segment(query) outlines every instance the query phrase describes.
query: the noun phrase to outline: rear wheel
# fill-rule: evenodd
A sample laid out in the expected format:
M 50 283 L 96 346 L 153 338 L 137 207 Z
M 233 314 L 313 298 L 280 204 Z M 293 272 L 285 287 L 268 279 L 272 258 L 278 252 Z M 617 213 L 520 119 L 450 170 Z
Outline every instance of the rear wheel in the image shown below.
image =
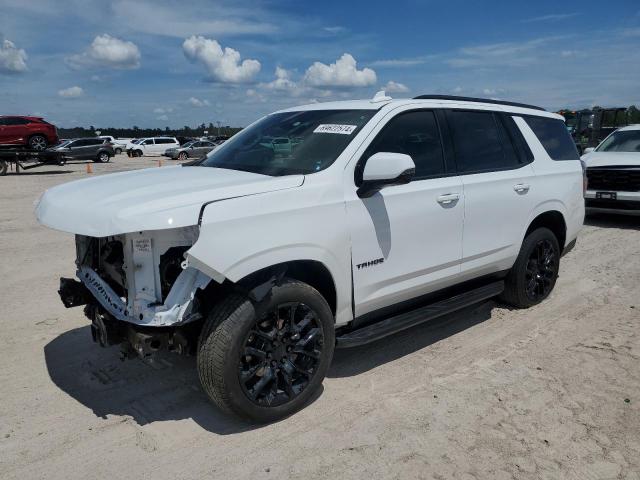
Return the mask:
M 29 138 L 28 144 L 30 149 L 34 150 L 39 151 L 45 150 L 47 147 L 47 142 L 46 138 L 42 135 L 33 135 L 33 136 Z
M 110 158 L 110 157 L 107 152 L 101 152 L 98 154 L 97 161 L 101 163 L 105 163 L 109 162 Z
M 113 151 L 116 152 L 114 153 L 118 155 L 122 153 L 122 149 L 121 148 L 117 148 Z
M 180 152 L 178 156 L 178 160 L 181 161 L 186 161 L 188 158 L 188 156 L 186 152 Z
M 235 294 L 227 298 L 212 311 L 203 328 L 199 342 L 197 363 L 200 380 L 207 395 L 223 410 L 257 422 L 269 422 L 288 416 L 304 406 L 319 388 L 331 362 L 335 341 L 333 314 L 324 298 L 311 286 L 294 280 L 285 280 L 281 285 L 274 287 L 269 298 L 257 306 L 244 296 Z
M 538 228 L 529 234 L 523 242 L 520 252 L 514 265 L 509 272 L 505 280 L 505 289 L 500 299 L 518 308 L 526 308 L 539 303 L 549 296 L 555 285 L 559 271 L 560 249 L 557 238 L 552 231 L 546 228 Z
M 0 160 L 0 176 L 3 176 L 7 174 L 8 168 L 8 162 L 4 161 L 5 160 Z

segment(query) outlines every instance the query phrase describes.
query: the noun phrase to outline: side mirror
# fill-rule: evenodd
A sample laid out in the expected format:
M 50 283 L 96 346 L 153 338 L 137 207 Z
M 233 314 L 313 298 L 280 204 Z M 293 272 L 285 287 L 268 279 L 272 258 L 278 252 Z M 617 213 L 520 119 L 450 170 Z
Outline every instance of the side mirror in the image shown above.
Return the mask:
M 584 149 L 583 153 L 586 154 L 593 152 L 596 149 L 593 147 L 589 147 Z
M 386 186 L 406 184 L 410 182 L 415 174 L 415 165 L 411 157 L 405 154 L 389 152 L 379 152 L 368 158 L 364 167 L 362 183 L 358 189 L 357 193 L 359 197 L 364 198 L 369 197 L 382 188 Z

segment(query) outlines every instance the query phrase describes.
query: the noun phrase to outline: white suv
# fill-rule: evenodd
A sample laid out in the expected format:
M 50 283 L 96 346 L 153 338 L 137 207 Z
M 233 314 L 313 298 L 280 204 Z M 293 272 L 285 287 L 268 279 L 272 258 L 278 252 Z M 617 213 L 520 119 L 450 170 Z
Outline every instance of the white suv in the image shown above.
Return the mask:
M 547 297 L 555 285 L 561 255 L 573 246 L 584 219 L 583 170 L 577 152 L 560 116 L 526 105 L 468 98 L 433 96 L 394 100 L 380 93 L 374 99 L 309 105 L 283 110 L 258 120 L 200 161 L 186 165 L 106 175 L 48 189 L 37 206 L 38 221 L 52 228 L 76 234 L 78 280 L 61 279 L 60 297 L 66 306 L 84 305 L 96 341 L 102 345 L 121 344 L 125 354 L 149 355 L 160 349 L 196 353 L 200 379 L 206 393 L 222 409 L 256 421 L 271 421 L 301 408 L 319 388 L 332 359 L 334 348 L 360 345 L 494 296 L 518 308 L 533 306 Z M 285 137 L 290 148 L 277 148 Z
M 128 156 L 137 157 L 145 155 L 163 155 L 166 150 L 172 148 L 179 148 L 180 145 L 177 139 L 173 137 L 153 137 L 149 138 L 141 138 L 134 142 L 130 142 L 126 147 Z
M 619 214 L 640 215 L 640 125 L 630 125 L 616 130 L 607 137 L 594 149 L 585 149 L 586 154 L 582 158 L 587 165 L 588 189 L 586 193 L 586 202 L 587 212 L 614 213 Z

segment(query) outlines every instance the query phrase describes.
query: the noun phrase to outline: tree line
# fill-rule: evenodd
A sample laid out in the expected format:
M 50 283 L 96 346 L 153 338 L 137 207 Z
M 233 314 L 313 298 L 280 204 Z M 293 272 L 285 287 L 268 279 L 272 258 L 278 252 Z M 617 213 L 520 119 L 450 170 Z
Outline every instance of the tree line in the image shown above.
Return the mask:
M 142 128 L 135 126 L 128 128 L 104 127 L 96 127 L 92 126 L 88 127 L 58 128 L 58 134 L 60 138 L 74 138 L 93 137 L 97 135 L 108 135 L 118 138 L 136 138 L 160 136 L 191 137 L 197 137 L 204 136 L 206 131 L 208 136 L 213 136 L 222 135 L 231 136 L 242 129 L 238 127 L 224 126 L 219 127 L 210 122 L 208 126 L 203 123 L 194 128 L 187 126 L 177 129 L 172 129 L 168 127 L 163 128 Z

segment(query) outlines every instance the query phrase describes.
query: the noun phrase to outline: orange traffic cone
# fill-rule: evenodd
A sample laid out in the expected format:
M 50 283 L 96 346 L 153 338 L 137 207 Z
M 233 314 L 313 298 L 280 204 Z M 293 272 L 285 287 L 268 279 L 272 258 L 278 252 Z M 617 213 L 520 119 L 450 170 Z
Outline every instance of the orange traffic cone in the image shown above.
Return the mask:
M 92 164 L 91 163 L 87 163 L 86 166 L 86 173 L 88 174 L 92 174 L 93 172 L 92 168 Z

